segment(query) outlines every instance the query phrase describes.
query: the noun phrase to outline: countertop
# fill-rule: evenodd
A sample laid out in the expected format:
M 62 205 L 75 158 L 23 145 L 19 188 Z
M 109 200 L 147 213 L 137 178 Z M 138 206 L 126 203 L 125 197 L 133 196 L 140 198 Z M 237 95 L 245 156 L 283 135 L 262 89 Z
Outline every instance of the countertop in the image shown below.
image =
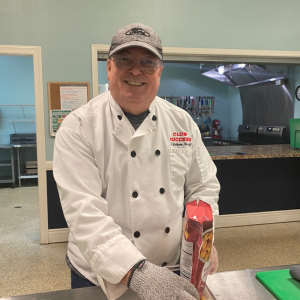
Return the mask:
M 271 158 L 277 158 L 296 157 L 300 157 L 300 150 L 293 150 L 290 146 L 290 144 L 276 144 L 274 145 L 250 145 L 228 146 L 208 146 L 206 147 L 211 156 L 212 160 L 219 160 L 242 159 L 250 159 Z M 236 154 L 238 153 L 245 153 L 243 154 Z
M 250 269 L 238 271 L 220 272 L 208 277 L 208 286 L 216 299 L 219 300 L 241 300 L 239 299 L 248 300 L 275 300 L 276 298 L 255 278 L 256 272 L 284 269 L 290 269 L 292 265 L 288 266 L 281 266 L 257 269 Z M 100 287 L 90 287 L 78 289 L 58 291 L 36 294 L 20 296 L 16 296 L 9 298 L 2 298 L 0 299 L 13 300 L 75 300 L 88 299 L 107 300 L 107 298 Z M 137 300 L 139 299 L 136 294 L 129 290 L 127 290 L 118 300 Z

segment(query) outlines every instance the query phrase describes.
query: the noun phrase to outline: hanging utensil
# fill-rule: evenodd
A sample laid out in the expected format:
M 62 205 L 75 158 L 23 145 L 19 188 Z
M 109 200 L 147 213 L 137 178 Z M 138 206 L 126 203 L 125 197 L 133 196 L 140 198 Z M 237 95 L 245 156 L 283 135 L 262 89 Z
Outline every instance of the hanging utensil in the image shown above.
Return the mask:
M 199 114 L 200 98 L 199 96 L 198 105 L 196 105 L 197 109 L 196 115 L 197 115 L 196 119 L 199 120 L 200 119 Z
M 205 99 L 205 116 L 208 116 L 209 115 L 208 108 L 208 99 Z
M 192 102 L 192 114 L 195 115 L 196 115 L 196 110 L 195 103 L 195 99 L 193 99 Z
M 201 99 L 201 111 L 200 116 L 203 117 L 204 115 L 204 101 L 205 100 Z
M 188 95 L 185 100 L 184 110 L 185 109 L 187 112 L 188 110 L 187 102 L 188 100 Z

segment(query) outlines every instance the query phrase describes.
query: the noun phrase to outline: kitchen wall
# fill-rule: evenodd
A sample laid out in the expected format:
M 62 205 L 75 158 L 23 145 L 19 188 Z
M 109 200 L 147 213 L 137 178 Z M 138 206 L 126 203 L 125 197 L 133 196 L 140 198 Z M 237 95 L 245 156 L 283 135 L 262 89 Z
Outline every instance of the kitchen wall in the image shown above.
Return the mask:
M 35 105 L 34 92 L 33 69 L 33 61 L 32 57 L 24 56 L 12 56 L 0 55 L 0 137 L 0 144 L 10 144 L 10 134 L 17 133 L 35 133 L 36 131 L 34 119 L 35 119 L 35 106 L 8 106 L 1 106 L 2 105 L 17 105 L 28 104 Z M 26 149 L 25 156 L 25 160 L 36 160 L 36 148 Z M 1 160 L 10 159 L 10 152 L 5 150 L 0 150 L 0 154 Z M 9 175 L 11 172 L 9 168 L 4 167 L 0 169 L 0 175 Z M 24 118 L 24 114 L 27 121 L 29 120 L 32 122 L 23 122 Z
M 238 135 L 238 126 L 243 123 L 242 122 L 242 110 L 240 94 L 239 89 L 237 88 L 232 87 L 228 86 L 228 91 L 229 113 L 228 120 L 229 118 L 228 127 L 228 137 L 237 137 Z
M 219 119 L 224 129 L 223 133 L 223 137 L 238 137 L 238 126 L 243 123 L 242 116 L 242 110 L 240 94 L 238 89 L 208 78 L 202 75 L 199 69 L 199 63 L 172 63 L 164 62 L 164 68 L 162 73 L 161 82 L 158 93 L 159 96 L 175 96 L 184 95 L 197 96 L 201 95 L 214 96 L 216 97 L 215 112 L 211 119 Z M 276 72 L 279 70 L 285 70 L 285 74 L 289 79 L 289 83 L 287 86 L 293 98 L 294 90 L 298 79 L 300 85 L 300 67 L 284 65 L 282 66 L 267 65 L 267 68 Z M 107 83 L 106 61 L 98 61 L 98 80 L 99 84 L 103 84 Z M 300 106 L 298 104 L 299 101 L 295 100 L 295 118 L 300 118 Z M 201 118 L 197 121 L 198 124 L 201 124 Z M 297 107 L 299 111 L 297 112 Z
M 228 127 L 228 118 L 229 114 L 228 97 L 227 93 L 228 89 L 226 85 L 210 79 L 202 75 L 200 71 L 200 63 L 170 63 L 164 62 L 164 67 L 161 78 L 161 83 L 158 92 L 159 96 L 200 96 L 215 96 L 215 112 L 211 117 L 211 119 L 219 119 L 224 127 L 224 135 L 227 135 Z M 200 124 L 207 118 L 203 117 L 203 120 L 199 119 L 196 123 Z
M 199 0 L 162 0 L 126 0 L 122 1 L 116 0 L 92 0 L 88 1 L 78 0 L 54 0 L 50 1 L 42 0 L 1 0 L 0 17 L 0 44 L 7 45 L 33 45 L 42 47 L 45 119 L 46 155 L 48 161 L 52 161 L 54 139 L 49 137 L 49 122 L 47 88 L 47 81 L 91 81 L 92 76 L 91 65 L 91 44 L 110 44 L 113 33 L 122 26 L 135 22 L 142 22 L 154 28 L 160 36 L 165 47 L 209 48 L 299 51 L 300 47 L 299 30 L 297 26 L 299 17 L 300 1 L 296 0 L 288 1 L 289 5 L 282 1 L 274 0 L 254 0 L 250 1 L 242 0 L 213 1 Z M 266 19 L 266 12 L 273 17 Z M 298 115 L 300 110 L 297 104 Z
M 215 112 L 211 117 L 211 119 L 219 119 L 224 129 L 223 136 L 228 136 L 229 124 L 229 114 L 230 104 L 228 100 L 228 88 L 226 85 L 210 79 L 202 75 L 199 69 L 199 63 L 172 63 L 164 62 L 163 64 L 164 68 L 161 77 L 161 83 L 158 92 L 158 96 L 196 96 L 194 97 L 203 96 L 215 96 Z M 98 80 L 99 84 L 103 84 L 107 83 L 106 62 L 102 61 L 98 61 Z M 199 125 L 207 119 L 204 116 L 202 121 L 201 117 L 196 121 Z

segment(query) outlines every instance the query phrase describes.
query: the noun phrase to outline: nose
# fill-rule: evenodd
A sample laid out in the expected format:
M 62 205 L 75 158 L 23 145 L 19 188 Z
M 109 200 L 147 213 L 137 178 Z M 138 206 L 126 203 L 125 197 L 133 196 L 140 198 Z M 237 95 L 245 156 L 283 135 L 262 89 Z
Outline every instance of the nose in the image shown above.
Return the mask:
M 135 76 L 139 75 L 143 73 L 141 69 L 140 68 L 140 62 L 138 61 L 134 61 L 134 63 L 132 67 L 132 68 L 129 69 L 129 73 L 130 72 Z

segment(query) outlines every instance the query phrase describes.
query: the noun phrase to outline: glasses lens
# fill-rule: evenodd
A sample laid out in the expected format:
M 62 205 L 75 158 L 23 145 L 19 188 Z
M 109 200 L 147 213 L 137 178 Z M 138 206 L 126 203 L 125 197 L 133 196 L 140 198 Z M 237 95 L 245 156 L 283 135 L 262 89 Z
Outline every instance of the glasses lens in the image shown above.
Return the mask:
M 155 72 L 155 71 L 158 67 L 159 66 L 159 62 L 157 60 L 147 59 L 148 60 L 144 60 L 140 61 L 140 65 L 141 69 L 145 71 L 147 73 L 151 73 Z
M 160 64 L 160 62 L 154 59 L 147 59 L 139 61 L 139 66 L 142 71 L 149 74 L 154 73 Z M 129 69 L 133 67 L 135 63 L 136 62 L 132 59 L 128 57 L 120 55 L 114 55 L 113 58 L 118 69 Z
M 125 56 L 121 56 L 117 55 L 119 56 L 115 56 L 115 59 L 117 68 L 123 69 L 127 68 L 131 68 L 133 65 L 133 60 Z

